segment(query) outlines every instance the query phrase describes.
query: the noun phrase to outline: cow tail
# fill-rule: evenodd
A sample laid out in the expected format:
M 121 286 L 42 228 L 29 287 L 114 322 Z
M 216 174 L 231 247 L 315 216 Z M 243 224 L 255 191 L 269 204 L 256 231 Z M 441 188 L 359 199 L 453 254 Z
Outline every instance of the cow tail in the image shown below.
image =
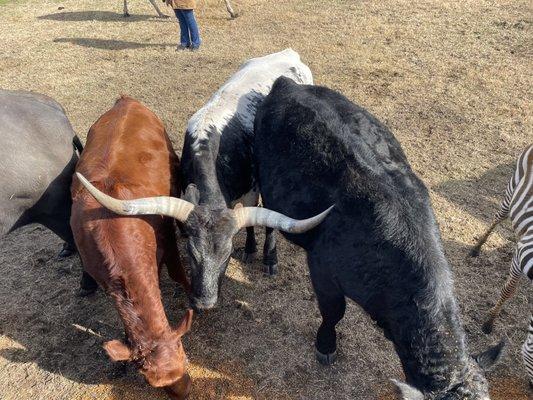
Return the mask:
M 72 143 L 73 142 L 74 149 L 78 151 L 79 154 L 81 154 L 83 150 L 83 145 L 78 137 L 79 136 L 74 136 Z

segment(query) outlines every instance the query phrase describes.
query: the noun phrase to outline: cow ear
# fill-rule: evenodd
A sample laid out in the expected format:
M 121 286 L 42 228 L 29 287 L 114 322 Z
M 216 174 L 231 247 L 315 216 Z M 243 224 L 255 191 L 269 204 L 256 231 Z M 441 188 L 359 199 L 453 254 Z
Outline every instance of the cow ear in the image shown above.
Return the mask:
M 131 351 L 127 345 L 122 342 L 118 340 L 112 340 L 104 343 L 103 347 L 112 361 L 128 361 L 131 357 Z
M 178 326 L 175 330 L 175 334 L 179 337 L 181 337 L 187 333 L 191 328 L 193 319 L 193 314 L 194 314 L 192 309 L 188 309 L 185 315 Z
M 501 358 L 503 354 L 503 350 L 506 344 L 506 340 L 502 340 L 498 344 L 479 354 L 473 356 L 475 360 L 478 364 L 480 368 L 486 371 L 492 368 Z
M 420 391 L 413 387 L 405 383 L 392 379 L 392 381 L 396 386 L 400 400 L 424 400 L 424 395 Z
M 192 183 L 187 186 L 187 187 L 182 197 L 182 199 L 187 201 L 195 205 L 198 205 L 200 197 L 199 191 L 196 185 Z

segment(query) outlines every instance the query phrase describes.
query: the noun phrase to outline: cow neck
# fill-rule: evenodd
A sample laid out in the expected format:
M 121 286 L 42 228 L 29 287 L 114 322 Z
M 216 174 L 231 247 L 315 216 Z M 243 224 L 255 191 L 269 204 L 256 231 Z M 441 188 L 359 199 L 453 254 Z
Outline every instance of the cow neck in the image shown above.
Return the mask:
M 171 332 L 170 326 L 162 304 L 161 295 L 159 287 L 159 279 L 157 274 L 141 274 L 139 270 L 139 274 L 131 274 L 123 280 L 111 290 L 111 294 L 114 298 L 120 315 L 123 321 L 129 343 L 134 353 L 139 356 L 144 354 L 144 352 L 151 350 L 155 343 L 165 339 Z

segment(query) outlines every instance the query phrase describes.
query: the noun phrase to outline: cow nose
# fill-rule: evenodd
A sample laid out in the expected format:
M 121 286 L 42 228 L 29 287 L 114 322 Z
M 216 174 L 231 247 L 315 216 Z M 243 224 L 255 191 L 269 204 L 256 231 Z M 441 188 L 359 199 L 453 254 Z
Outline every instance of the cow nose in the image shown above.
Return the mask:
M 191 307 L 192 307 L 195 312 L 200 312 L 205 310 L 214 309 L 217 304 L 217 297 L 203 298 L 201 298 L 193 297 L 190 302 Z
M 187 372 L 181 379 L 180 379 L 172 385 L 165 387 L 165 391 L 169 397 L 173 400 L 183 400 L 187 399 L 190 393 L 192 385 L 190 377 Z

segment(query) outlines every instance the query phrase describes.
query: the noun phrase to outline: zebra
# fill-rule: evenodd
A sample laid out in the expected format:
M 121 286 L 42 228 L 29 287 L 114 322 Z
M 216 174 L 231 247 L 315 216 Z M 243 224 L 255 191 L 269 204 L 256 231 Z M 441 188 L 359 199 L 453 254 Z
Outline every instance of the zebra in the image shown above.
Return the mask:
M 491 333 L 496 319 L 500 313 L 504 303 L 514 295 L 521 276 L 524 275 L 533 281 L 533 143 L 522 153 L 518 159 L 514 173 L 508 184 L 505 196 L 492 224 L 483 235 L 472 250 L 470 254 L 474 257 L 479 255 L 482 246 L 497 225 L 509 217 L 514 231 L 519 240 L 515 249 L 508 277 L 501 291 L 500 298 L 494 307 L 490 310 L 489 315 L 483 326 L 483 332 L 487 334 Z M 531 384 L 533 387 L 533 315 L 531 315 L 527 338 L 522 348 L 522 355 Z

